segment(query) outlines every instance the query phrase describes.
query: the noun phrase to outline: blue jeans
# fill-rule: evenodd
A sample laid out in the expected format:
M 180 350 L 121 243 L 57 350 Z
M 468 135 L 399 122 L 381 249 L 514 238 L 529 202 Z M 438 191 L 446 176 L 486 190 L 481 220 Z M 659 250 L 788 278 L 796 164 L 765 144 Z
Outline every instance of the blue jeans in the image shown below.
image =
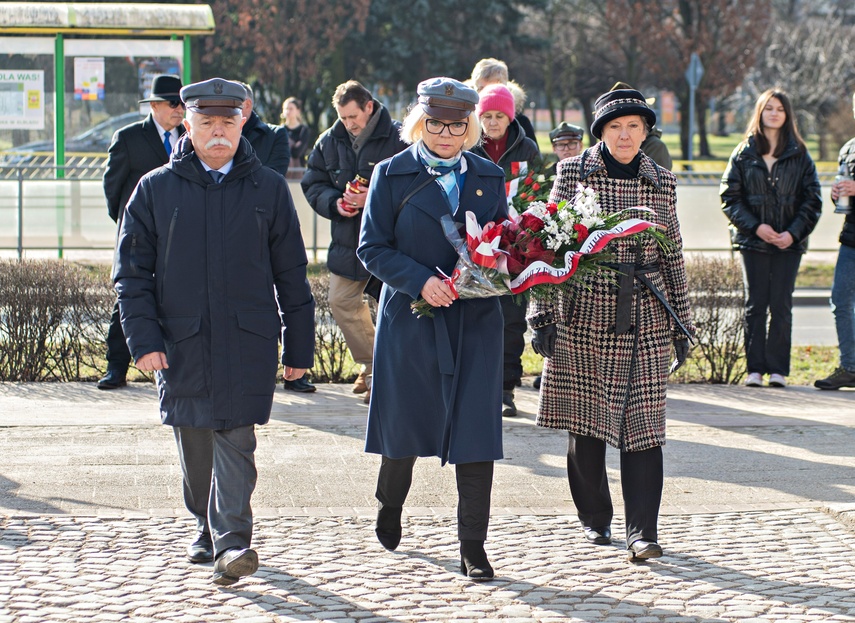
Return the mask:
M 766 253 L 743 250 L 742 254 L 745 289 L 745 336 L 747 371 L 751 373 L 788 375 L 790 371 L 790 361 L 792 322 L 792 304 L 796 278 L 802 254 L 792 252 Z
M 834 274 L 831 296 L 831 307 L 834 315 L 838 339 L 840 355 L 840 366 L 851 372 L 855 372 L 855 248 L 841 244 Z

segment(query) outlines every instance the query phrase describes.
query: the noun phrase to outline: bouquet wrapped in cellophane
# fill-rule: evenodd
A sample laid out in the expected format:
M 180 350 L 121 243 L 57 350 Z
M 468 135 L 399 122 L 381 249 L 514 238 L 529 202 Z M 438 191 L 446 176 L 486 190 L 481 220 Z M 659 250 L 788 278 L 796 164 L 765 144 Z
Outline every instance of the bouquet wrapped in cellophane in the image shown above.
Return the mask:
M 651 209 L 640 206 L 614 213 L 603 213 L 596 192 L 579 184 L 573 200 L 557 203 L 532 202 L 525 211 L 498 224 L 491 222 L 481 228 L 472 212 L 466 212 L 465 237 L 461 235 L 451 216 L 442 217 L 444 233 L 460 257 L 451 275 L 441 274 L 457 298 L 481 298 L 511 294 L 520 294 L 542 298 L 553 296 L 556 288 L 568 287 L 573 281 L 593 271 L 612 270 L 602 265 L 611 258 L 601 252 L 611 240 L 636 235 L 651 235 L 663 246 L 669 243 L 659 225 L 643 218 L 630 216 L 630 212 L 654 214 Z M 432 316 L 432 306 L 420 297 L 410 305 L 417 316 Z

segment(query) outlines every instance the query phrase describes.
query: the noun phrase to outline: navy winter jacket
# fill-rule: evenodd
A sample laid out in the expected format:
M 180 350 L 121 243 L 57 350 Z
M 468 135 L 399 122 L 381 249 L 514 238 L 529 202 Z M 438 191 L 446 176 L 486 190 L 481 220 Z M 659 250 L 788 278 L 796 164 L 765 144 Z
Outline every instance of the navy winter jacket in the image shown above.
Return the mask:
M 355 178 L 357 174 L 370 181 L 375 167 L 378 163 L 406 149 L 408 145 L 400 139 L 400 123 L 392 120 L 388 110 L 374 99 L 374 111 L 381 116 L 370 138 L 361 149 L 358 156 L 352 147 L 351 139 L 344 125 L 339 120 L 320 136 L 309 156 L 306 171 L 301 181 L 301 186 L 306 197 L 315 212 L 331 221 L 331 241 L 327 260 L 328 268 L 332 273 L 353 280 L 366 280 L 371 276 L 356 256 L 356 251 L 363 214 L 356 217 L 347 218 L 340 215 L 335 204 L 343 195 L 347 183 Z
M 220 183 L 214 183 L 197 157 L 187 136 L 181 138 L 169 163 L 143 176 L 127 205 L 119 236 L 114 274 L 123 330 L 134 359 L 153 352 L 165 352 L 169 368 L 156 373 L 162 419 L 165 424 L 218 430 L 268 422 L 276 382 L 278 343 L 283 344 L 282 363 L 299 369 L 313 366 L 314 330 L 314 302 L 306 277 L 306 256 L 296 212 L 284 177 L 261 165 L 246 138 L 241 138 L 232 169 Z

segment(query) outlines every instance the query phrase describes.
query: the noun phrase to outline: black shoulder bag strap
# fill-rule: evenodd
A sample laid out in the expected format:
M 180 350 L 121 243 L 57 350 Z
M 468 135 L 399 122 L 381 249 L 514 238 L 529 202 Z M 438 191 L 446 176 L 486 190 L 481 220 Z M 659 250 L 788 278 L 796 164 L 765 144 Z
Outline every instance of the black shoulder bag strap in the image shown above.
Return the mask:
M 393 225 L 397 222 L 398 217 L 405 205 L 413 196 L 432 182 L 433 182 L 438 178 L 431 177 L 425 181 L 405 196 L 396 209 L 394 214 L 394 218 Z
M 394 215 L 393 226 L 393 230 L 398 218 L 406 203 L 418 192 L 437 178 L 431 177 L 418 186 L 412 191 L 408 193 L 396 208 Z M 379 298 L 383 282 L 373 275 L 371 275 L 365 288 L 364 292 L 379 302 Z

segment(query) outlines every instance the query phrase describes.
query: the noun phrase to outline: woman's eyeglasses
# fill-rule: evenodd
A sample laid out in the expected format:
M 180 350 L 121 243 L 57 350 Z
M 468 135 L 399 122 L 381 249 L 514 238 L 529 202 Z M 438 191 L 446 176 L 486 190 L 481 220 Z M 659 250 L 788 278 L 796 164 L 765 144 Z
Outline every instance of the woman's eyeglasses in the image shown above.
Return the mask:
M 447 123 L 434 119 L 426 119 L 425 123 L 425 127 L 428 133 L 436 135 L 441 134 L 446 127 L 452 136 L 462 136 L 468 131 L 468 122 L 464 121 L 459 121 Z

